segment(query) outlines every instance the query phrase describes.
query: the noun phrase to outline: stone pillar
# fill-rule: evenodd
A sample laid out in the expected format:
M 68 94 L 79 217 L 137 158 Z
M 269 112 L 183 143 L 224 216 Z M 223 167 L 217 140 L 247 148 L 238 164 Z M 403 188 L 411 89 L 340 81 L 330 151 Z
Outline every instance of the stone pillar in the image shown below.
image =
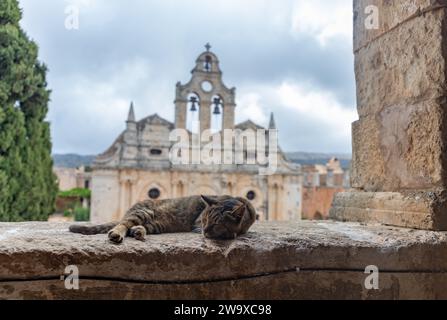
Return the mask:
M 205 130 L 210 130 L 211 128 L 211 109 L 212 107 L 210 101 L 211 100 L 208 96 L 204 96 L 206 97 L 201 98 L 200 112 L 199 116 L 200 126 L 200 131 L 201 135 Z
M 169 194 L 169 198 L 177 198 L 178 196 L 178 191 L 177 186 L 178 186 L 177 182 L 173 181 L 171 185 L 171 188 L 172 192 L 170 196 Z
M 235 195 L 234 194 L 234 184 L 233 182 L 229 182 L 227 188 L 227 194 L 231 196 Z
M 119 191 L 120 196 L 119 207 L 119 213 L 117 217 L 115 217 L 115 220 L 120 220 L 125 214 L 128 209 L 126 205 L 127 193 L 127 181 L 123 180 L 122 180 L 119 182 L 120 186 L 120 193 Z
M 180 198 L 185 196 L 184 188 L 184 184 L 181 180 L 178 185 L 178 193 L 177 197 L 179 197 Z
M 347 221 L 376 222 L 390 225 L 431 230 L 447 230 L 447 152 L 447 101 L 446 97 L 447 51 L 447 13 L 445 0 L 401 0 L 397 1 L 377 0 L 354 0 L 354 46 L 357 89 L 357 105 L 359 120 L 353 124 L 353 156 L 351 180 L 353 190 L 336 195 L 330 215 L 332 219 Z
M 188 104 L 187 100 L 177 99 L 175 102 L 175 125 L 176 129 L 186 129 L 187 113 L 187 104 Z
M 134 204 L 135 206 L 134 193 L 134 182 L 133 180 L 129 180 L 128 186 L 129 190 L 128 195 L 128 209 L 130 209 Z
M 274 183 L 269 185 L 268 200 L 268 217 L 269 221 L 277 221 L 279 217 L 279 211 L 278 213 L 279 207 L 279 189 L 278 184 Z
M 235 113 L 236 105 L 234 104 L 225 104 L 223 108 L 223 113 L 222 122 L 223 120 L 222 127 L 224 129 L 234 129 L 235 123 Z

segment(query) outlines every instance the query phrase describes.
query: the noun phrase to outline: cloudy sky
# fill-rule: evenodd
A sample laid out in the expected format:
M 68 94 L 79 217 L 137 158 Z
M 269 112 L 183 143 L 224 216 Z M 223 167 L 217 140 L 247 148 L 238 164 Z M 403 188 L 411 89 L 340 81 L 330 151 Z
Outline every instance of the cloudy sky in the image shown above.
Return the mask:
M 156 113 L 172 121 L 174 116 L 173 102 L 176 81 L 188 82 L 196 58 L 204 49 L 204 44 L 210 42 L 219 57 L 227 86 L 237 88 L 237 121 L 241 122 L 249 118 L 262 125 L 267 125 L 270 112 L 275 112 L 282 148 L 289 151 L 332 152 L 351 153 L 350 123 L 356 120 L 352 46 L 352 0 L 105 0 L 19 0 L 25 14 L 21 25 L 40 46 L 40 57 L 49 67 L 49 85 L 53 92 L 49 115 L 55 153 L 97 154 L 105 150 L 124 128 L 130 101 L 134 100 L 137 119 Z M 67 12 L 75 5 L 79 10 L 79 30 L 66 29 Z

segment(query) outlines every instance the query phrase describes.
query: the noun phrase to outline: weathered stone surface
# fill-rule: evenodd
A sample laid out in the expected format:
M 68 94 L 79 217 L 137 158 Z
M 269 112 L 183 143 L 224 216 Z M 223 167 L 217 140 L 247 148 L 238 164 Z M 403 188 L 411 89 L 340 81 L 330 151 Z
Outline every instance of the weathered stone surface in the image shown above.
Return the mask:
M 291 222 L 287 223 L 258 223 L 247 236 L 234 241 L 224 242 L 209 241 L 197 234 L 168 234 L 148 237 L 145 244 L 128 238 L 123 245 L 116 246 L 108 242 L 105 235 L 83 236 L 67 232 L 67 224 L 30 223 L 16 224 L 0 223 L 0 298 L 47 298 L 51 299 L 74 298 L 90 299 L 97 298 L 140 298 L 144 299 L 165 298 L 209 299 L 220 298 L 244 299 L 355 298 L 425 298 L 444 297 L 447 284 L 447 233 L 384 227 L 377 225 L 363 226 L 355 223 L 317 222 Z M 80 272 L 80 291 L 65 290 L 63 281 L 59 280 L 67 265 L 78 265 Z M 370 265 L 377 265 L 381 272 L 381 286 L 379 291 L 369 291 L 364 288 L 365 275 L 363 270 Z
M 445 169 L 444 165 L 445 157 L 445 141 L 443 141 L 444 104 L 440 104 L 436 101 L 431 100 L 410 105 L 392 106 L 373 116 L 364 116 L 358 121 L 353 124 L 353 140 L 352 187 L 372 192 L 379 191 L 388 191 L 413 190 L 445 187 Z
M 397 225 L 405 227 L 432 230 L 447 230 L 447 217 L 445 214 L 447 207 L 447 194 L 443 191 L 415 191 L 403 193 L 381 192 L 376 193 L 370 192 L 362 192 L 354 191 L 340 193 L 335 196 L 330 213 L 331 218 L 342 221 L 350 221 L 379 223 L 387 225 Z
M 351 179 L 353 189 L 351 194 L 337 195 L 331 213 L 332 219 L 367 222 L 378 222 L 393 225 L 435 230 L 447 230 L 445 211 L 445 192 L 447 188 L 447 103 L 446 84 L 447 67 L 446 63 L 447 53 L 447 0 L 408 0 L 402 1 L 370 0 L 354 0 L 354 36 L 355 68 L 357 87 L 357 105 L 359 120 L 353 124 L 353 157 Z M 377 6 L 379 15 L 379 29 L 366 29 L 365 20 L 368 15 L 364 10 L 369 6 Z M 411 210 L 416 200 L 407 194 L 420 194 L 422 199 L 416 212 Z M 400 204 L 400 208 L 396 208 L 387 198 Z
M 367 275 L 360 272 L 344 271 L 303 271 L 299 272 L 287 272 L 276 275 L 266 275 L 254 278 L 226 281 L 180 284 L 163 284 L 136 282 L 131 283 L 127 282 L 106 280 L 81 280 L 81 286 L 79 291 L 69 290 L 64 289 L 61 281 L 56 280 L 25 282 L 18 282 L 0 283 L 0 297 L 7 297 L 11 299 L 76 299 L 81 300 L 94 299 L 121 300 L 125 299 L 148 300 L 189 300 L 194 299 L 207 300 L 211 299 L 224 300 L 289 300 L 308 299 L 317 300 L 340 299 L 402 299 L 447 299 L 447 278 L 445 274 L 431 273 L 381 273 L 380 278 L 380 285 L 384 290 L 365 290 L 363 283 Z
M 355 37 L 364 39 L 369 44 L 356 50 L 357 103 L 360 120 L 353 125 L 353 136 L 354 152 L 352 182 L 352 187 L 368 191 L 398 191 L 410 189 L 416 190 L 441 187 L 445 187 L 445 163 L 446 99 L 445 85 L 446 79 L 446 61 L 445 43 L 446 9 L 429 10 L 421 16 L 417 13 L 447 3 L 443 1 L 367 1 L 359 0 L 355 2 Z M 365 30 L 362 12 L 367 5 L 376 5 L 379 9 L 381 30 Z
M 445 38 L 445 28 L 446 10 L 438 10 L 408 21 L 373 41 L 366 47 L 358 51 L 355 56 L 355 68 L 357 84 L 357 107 L 360 117 L 378 114 L 387 109 L 407 105 L 412 105 L 425 100 L 432 100 L 445 95 L 445 78 L 446 70 L 444 46 Z
M 377 38 L 397 27 L 406 21 L 426 11 L 434 9 L 443 6 L 447 4 L 447 0 L 410 0 L 400 1 L 396 0 L 392 1 L 386 0 L 354 0 L 354 28 L 356 31 L 354 34 L 354 50 L 356 51 L 365 46 L 366 46 Z M 368 6 L 374 6 L 378 8 L 379 16 L 379 29 L 365 29 L 365 21 L 370 15 L 364 12 Z

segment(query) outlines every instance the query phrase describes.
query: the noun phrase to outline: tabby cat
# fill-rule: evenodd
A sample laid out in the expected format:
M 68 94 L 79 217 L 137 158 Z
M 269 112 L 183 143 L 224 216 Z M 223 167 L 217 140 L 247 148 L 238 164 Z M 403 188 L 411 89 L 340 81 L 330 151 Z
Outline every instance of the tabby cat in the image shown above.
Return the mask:
M 194 196 L 186 198 L 156 201 L 148 200 L 141 202 L 132 207 L 120 222 L 93 226 L 73 225 L 68 229 L 72 232 L 86 235 L 103 234 L 108 233 L 109 239 L 115 243 L 121 243 L 127 235 L 143 242 L 147 234 L 173 233 L 199 231 L 207 238 L 222 240 L 234 239 L 240 235 L 245 234 L 257 219 L 255 210 L 249 201 L 243 198 L 226 196 Z

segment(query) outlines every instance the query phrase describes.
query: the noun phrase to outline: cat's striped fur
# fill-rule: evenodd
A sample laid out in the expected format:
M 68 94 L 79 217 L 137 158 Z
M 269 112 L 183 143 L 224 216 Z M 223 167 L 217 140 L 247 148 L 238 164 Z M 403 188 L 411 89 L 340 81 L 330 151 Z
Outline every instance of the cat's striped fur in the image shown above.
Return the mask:
M 119 222 L 93 226 L 73 225 L 69 228 L 71 232 L 87 235 L 102 234 L 108 233 L 109 239 L 115 243 L 121 243 L 127 235 L 143 241 L 147 234 L 190 232 L 198 230 L 202 231 L 205 237 L 215 239 L 233 239 L 238 236 L 246 233 L 256 220 L 256 214 L 255 210 L 249 201 L 243 198 L 226 196 L 194 196 L 185 198 L 156 201 L 148 200 L 138 203 L 128 211 L 123 219 Z

